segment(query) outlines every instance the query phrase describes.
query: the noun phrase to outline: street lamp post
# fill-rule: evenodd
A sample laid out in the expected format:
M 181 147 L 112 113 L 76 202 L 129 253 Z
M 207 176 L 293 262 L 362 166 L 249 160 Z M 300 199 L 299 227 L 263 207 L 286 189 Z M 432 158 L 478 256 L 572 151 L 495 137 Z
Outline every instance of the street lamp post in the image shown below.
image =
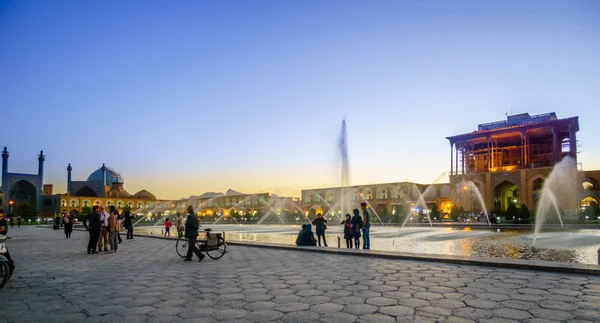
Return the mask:
M 9 202 L 9 212 L 12 214 L 14 211 L 14 202 L 15 201 L 11 200 Z

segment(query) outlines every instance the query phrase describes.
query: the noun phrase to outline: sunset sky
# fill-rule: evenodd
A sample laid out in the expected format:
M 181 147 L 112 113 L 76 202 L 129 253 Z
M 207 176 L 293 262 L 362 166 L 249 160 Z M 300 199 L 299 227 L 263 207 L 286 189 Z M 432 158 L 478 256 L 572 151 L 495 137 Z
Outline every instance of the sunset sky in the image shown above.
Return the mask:
M 579 159 L 584 169 L 600 169 L 600 143 L 598 133 L 600 118 L 600 1 L 292 1 L 0 1 L 0 108 L 3 114 L 0 144 L 10 150 L 9 172 L 37 172 L 37 155 L 42 148 L 46 155 L 45 182 L 54 184 L 57 193 L 66 191 L 66 165 L 72 163 L 74 180 L 83 180 L 104 163 L 121 173 L 131 194 L 145 187 L 159 198 L 172 199 L 230 188 L 247 193 L 263 192 L 299 196 L 301 188 L 339 185 L 341 166 L 337 144 L 342 118 L 347 120 L 351 184 L 360 184 L 409 180 L 429 184 L 450 168 L 450 145 L 444 137 L 476 130 L 477 124 L 505 119 L 507 114 L 556 112 L 559 118 L 580 116 Z

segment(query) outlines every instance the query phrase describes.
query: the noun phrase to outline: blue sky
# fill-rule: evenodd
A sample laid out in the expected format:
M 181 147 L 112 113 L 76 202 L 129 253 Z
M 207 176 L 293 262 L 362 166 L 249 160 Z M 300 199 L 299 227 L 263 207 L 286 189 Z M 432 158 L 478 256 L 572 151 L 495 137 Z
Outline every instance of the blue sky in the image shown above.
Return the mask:
M 600 143 L 595 132 L 600 115 L 600 3 L 596 1 L 97 1 L 0 1 L 0 101 L 3 123 L 0 145 L 9 147 L 11 172 L 36 172 L 39 149 L 46 151 L 46 183 L 53 183 L 57 192 L 65 191 L 67 162 L 73 164 L 73 178 L 82 180 L 104 163 L 122 173 L 130 193 L 145 188 L 162 198 L 175 198 L 231 188 L 247 192 L 266 191 L 298 195 L 300 188 L 339 185 L 340 165 L 336 144 L 342 118 L 347 118 L 351 180 L 352 184 L 401 181 L 431 182 L 449 168 L 449 145 L 446 136 L 473 131 L 477 124 L 505 119 L 506 113 L 557 113 L 559 117 L 580 116 L 580 161 L 585 169 L 600 169 Z

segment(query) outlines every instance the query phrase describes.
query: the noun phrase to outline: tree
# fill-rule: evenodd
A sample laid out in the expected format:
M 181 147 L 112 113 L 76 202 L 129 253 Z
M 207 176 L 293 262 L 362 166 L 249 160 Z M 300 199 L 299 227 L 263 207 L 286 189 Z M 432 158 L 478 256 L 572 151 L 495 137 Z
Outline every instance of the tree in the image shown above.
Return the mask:
M 525 204 L 522 204 L 520 209 L 519 216 L 522 219 L 528 219 L 532 216 L 531 215 L 529 211 L 529 210 Z
M 440 217 L 439 211 L 437 205 L 438 204 L 433 204 L 430 212 L 430 216 L 432 220 L 433 221 L 437 220 L 441 220 Z
M 78 217 L 79 222 L 80 221 L 84 221 L 83 220 L 88 214 L 92 212 L 92 208 L 88 206 L 84 206 L 81 211 L 81 212 Z
M 451 210 L 450 214 L 450 218 L 454 221 L 456 221 L 460 215 L 460 211 L 458 207 L 455 205 L 454 205 Z
M 35 221 L 38 215 L 36 208 L 33 204 L 27 203 L 21 203 L 23 204 L 18 204 L 15 208 L 15 215 L 20 217 L 25 220 L 29 220 Z
M 511 203 L 508 207 L 506 213 L 506 219 L 509 220 L 517 220 L 520 216 L 520 212 L 519 210 L 514 203 Z
M 382 222 L 386 223 L 390 223 L 388 221 L 389 217 L 389 213 L 387 207 L 385 206 L 379 210 L 379 214 L 381 218 Z

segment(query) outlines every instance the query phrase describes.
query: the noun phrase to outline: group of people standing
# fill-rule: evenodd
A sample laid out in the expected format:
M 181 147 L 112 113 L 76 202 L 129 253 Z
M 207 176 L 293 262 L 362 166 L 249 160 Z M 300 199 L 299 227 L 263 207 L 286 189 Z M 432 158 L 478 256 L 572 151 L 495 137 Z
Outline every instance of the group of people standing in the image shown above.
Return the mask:
M 99 253 L 102 251 L 112 253 L 116 253 L 118 249 L 118 245 L 122 240 L 120 236 L 121 226 L 127 228 L 127 239 L 133 239 L 133 218 L 128 210 L 124 210 L 123 221 L 121 216 L 118 211 L 114 206 L 110 206 L 108 213 L 103 205 L 95 205 L 82 223 L 90 235 L 86 253 L 91 254 Z
M 363 217 L 361 218 L 359 209 L 354 209 L 352 218 L 349 213 L 345 215 L 345 220 L 340 223 L 344 226 L 344 238 L 346 241 L 347 248 L 353 248 L 360 249 L 360 243 L 361 233 L 362 231 L 363 243 L 363 249 L 368 250 L 370 249 L 370 215 L 367 209 L 366 203 L 361 203 L 361 208 L 363 212 Z M 303 224 L 302 229 L 298 234 L 296 245 L 317 246 L 317 241 L 314 237 L 311 224 Z M 318 239 L 318 245 L 321 246 L 321 239 L 323 239 L 324 246 L 327 246 L 325 235 L 327 221 L 319 212 L 316 219 L 312 221 L 312 224 L 316 226 L 316 232 Z
M 14 228 L 16 222 L 17 225 L 20 229 L 21 222 L 22 220 L 20 216 L 17 216 L 15 221 L 15 217 L 13 216 L 8 218 L 10 225 L 11 228 Z
M 182 237 L 184 234 L 184 221 L 183 217 L 180 212 L 177 212 L 176 217 L 176 226 L 178 237 Z M 165 226 L 164 235 L 166 237 L 170 237 L 171 235 L 170 229 L 172 228 L 173 224 L 173 223 L 170 218 L 166 218 L 164 226 Z

